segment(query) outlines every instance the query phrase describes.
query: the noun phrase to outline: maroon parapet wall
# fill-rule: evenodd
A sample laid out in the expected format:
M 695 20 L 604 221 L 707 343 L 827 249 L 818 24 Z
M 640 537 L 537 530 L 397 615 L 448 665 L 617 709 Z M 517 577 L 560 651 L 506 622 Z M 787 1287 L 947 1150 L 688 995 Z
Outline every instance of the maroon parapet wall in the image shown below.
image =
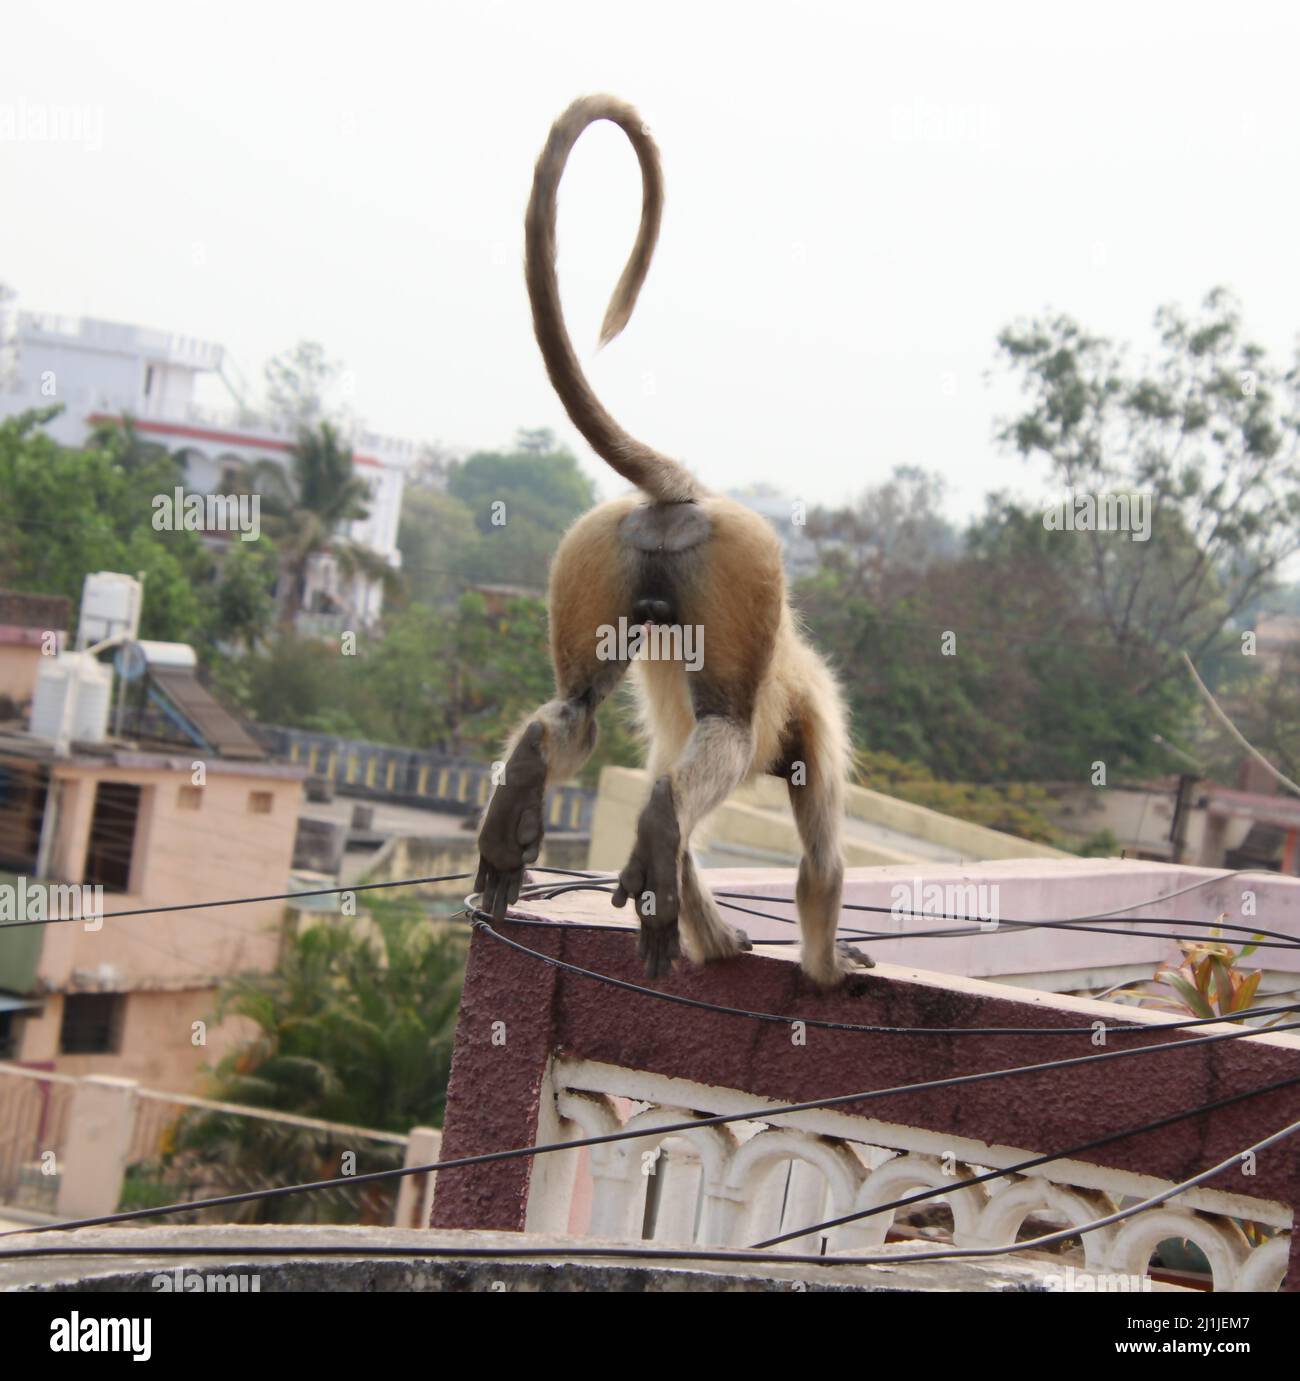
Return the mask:
M 539 1092 L 553 1052 L 744 1091 L 765 1099 L 794 1102 L 1098 1053 L 1089 1036 L 909 1036 L 809 1030 L 806 1047 L 794 1047 L 787 1026 L 690 1009 L 558 970 L 476 929 L 472 942 L 455 1045 L 442 1149 L 443 1160 L 536 1143 Z M 1300 1041 L 1232 1041 L 845 1105 L 837 1110 L 1044 1154 L 1300 1073 Z M 815 989 L 789 960 L 753 954 L 700 970 L 683 965 L 659 988 L 716 1003 L 797 1017 L 904 1027 L 1081 1027 L 1094 1018 L 1047 996 L 1021 1001 L 1012 989 L 965 981 L 959 988 L 907 978 L 902 970 L 864 973 L 831 995 Z M 1190 1177 L 1300 1117 L 1299 1085 L 1106 1146 L 1077 1159 L 1176 1181 Z M 533 1159 L 519 1159 L 439 1173 L 432 1216 L 434 1227 L 523 1230 Z M 505 924 L 499 930 L 531 948 L 600 973 L 642 984 L 633 933 Z M 1300 1137 L 1261 1153 L 1247 1189 L 1234 1171 L 1210 1186 L 1300 1206 Z M 1206 1031 L 1168 1032 L 1155 1025 L 1150 1034 L 1110 1035 L 1108 1050 L 1193 1039 Z M 1285 1290 L 1300 1290 L 1300 1230 L 1294 1230 Z

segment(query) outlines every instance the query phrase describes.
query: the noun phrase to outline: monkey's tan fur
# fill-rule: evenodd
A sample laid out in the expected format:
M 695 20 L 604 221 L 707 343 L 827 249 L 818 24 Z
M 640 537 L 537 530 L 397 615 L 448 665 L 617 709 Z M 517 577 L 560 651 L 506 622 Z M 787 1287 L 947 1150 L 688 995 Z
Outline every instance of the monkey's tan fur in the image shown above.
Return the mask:
M 634 248 L 605 316 L 602 344 L 617 335 L 629 319 L 652 259 L 664 196 L 657 149 L 637 112 L 609 95 L 576 101 L 555 124 L 538 162 L 526 222 L 526 266 L 535 330 L 549 375 L 571 419 L 598 454 L 642 492 L 605 502 L 576 521 L 560 543 L 550 576 L 551 645 L 557 697 L 533 714 L 511 741 L 504 781 L 492 798 L 481 829 L 479 887 L 486 909 L 499 918 L 517 897 L 524 867 L 536 859 L 541 844 L 542 790 L 577 773 L 595 743 L 595 712 L 629 666 L 597 657 L 603 629 L 648 619 L 703 630 L 703 666 L 692 672 L 680 662 L 636 660 L 631 663 L 650 744 L 649 773 L 655 785 L 614 903 L 633 897 L 641 919 L 641 953 L 652 976 L 663 974 L 676 954 L 679 920 L 687 956 L 699 963 L 728 957 L 745 945 L 700 883 L 687 847 L 694 828 L 740 784 L 767 771 L 785 777 L 803 849 L 796 895 L 802 935 L 802 968 L 817 984 L 835 984 L 858 958 L 835 944 L 842 884 L 839 838 L 848 738 L 842 699 L 829 669 L 801 636 L 787 600 L 780 544 L 768 522 L 741 504 L 707 492 L 684 467 L 629 436 L 596 400 L 573 353 L 560 306 L 556 270 L 556 191 L 568 156 L 581 131 L 598 119 L 609 119 L 628 134 L 644 175 L 642 219 Z

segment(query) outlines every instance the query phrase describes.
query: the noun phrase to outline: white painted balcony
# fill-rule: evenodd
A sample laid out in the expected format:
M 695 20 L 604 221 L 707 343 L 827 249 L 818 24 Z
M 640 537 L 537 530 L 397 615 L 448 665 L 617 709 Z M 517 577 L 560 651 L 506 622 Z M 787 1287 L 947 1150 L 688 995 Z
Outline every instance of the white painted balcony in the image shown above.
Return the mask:
M 1300 883 L 1283 877 L 1224 877 L 1201 870 L 1099 860 L 1040 859 L 851 870 L 845 901 L 884 911 L 845 911 L 840 928 L 875 957 L 877 966 L 826 994 L 799 974 L 793 923 L 730 912 L 755 942 L 754 952 L 703 970 L 682 964 L 663 982 L 646 986 L 626 918 L 600 893 L 578 891 L 522 904 L 534 921 L 475 931 L 462 1005 L 444 1139 L 445 1158 L 476 1155 L 510 1144 L 549 1145 L 633 1130 L 638 1137 L 439 1174 L 434 1227 L 515 1231 L 678 1247 L 749 1248 L 785 1236 L 776 1250 L 846 1258 L 914 1250 L 1024 1250 L 1026 1240 L 1097 1222 L 1224 1163 L 1228 1168 L 1159 1206 L 1051 1245 L 1048 1261 L 1116 1288 L 1144 1288 L 1153 1278 L 1231 1293 L 1300 1288 L 1293 1228 L 1300 1191 L 1298 1148 L 1284 1141 L 1244 1160 L 1236 1154 L 1294 1122 L 1300 1107 L 1300 1034 L 1225 1021 L 1187 1028 L 1188 1016 L 1079 995 L 1145 977 L 1177 953 L 1175 920 L 1230 921 L 1297 936 Z M 792 919 L 793 873 L 771 869 L 706 873 L 707 886 L 739 906 Z M 1286 939 L 1250 959 L 1266 976 L 1256 1006 L 1295 1002 L 1297 951 Z M 932 913 L 996 887 L 997 914 L 962 925 Z M 1011 924 L 1105 914 L 1103 921 L 1023 930 Z M 663 1126 L 720 1117 L 735 1121 L 663 1133 Z M 830 1098 L 838 1105 L 783 1114 L 782 1107 Z M 816 1226 L 888 1205 L 847 1224 Z M 894 1203 L 929 1190 L 942 1191 L 914 1204 Z

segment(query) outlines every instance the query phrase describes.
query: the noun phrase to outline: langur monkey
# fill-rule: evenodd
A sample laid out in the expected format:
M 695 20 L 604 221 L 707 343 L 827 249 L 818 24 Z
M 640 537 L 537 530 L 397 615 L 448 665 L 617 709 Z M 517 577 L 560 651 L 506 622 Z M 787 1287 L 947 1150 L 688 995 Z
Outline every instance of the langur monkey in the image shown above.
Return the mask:
M 744 934 L 727 923 L 703 885 L 688 849 L 693 830 L 740 785 L 761 773 L 784 777 L 803 849 L 796 890 L 804 971 L 817 985 L 834 986 L 851 968 L 872 962 L 835 939 L 842 891 L 840 828 L 849 745 L 845 709 L 833 675 L 802 637 L 787 601 L 780 544 L 768 521 L 734 500 L 710 494 L 683 466 L 630 436 L 597 400 L 576 358 L 562 315 L 556 269 L 556 197 L 570 150 L 590 123 L 609 119 L 627 134 L 640 162 L 644 201 L 636 241 L 604 319 L 599 343 L 608 343 L 627 325 L 650 265 L 659 232 L 663 190 L 658 149 L 634 108 L 606 94 L 577 100 L 555 123 L 536 167 L 526 218 L 526 277 L 536 336 L 550 379 L 571 420 L 599 456 L 640 492 L 604 502 L 574 522 L 558 547 L 549 577 L 550 640 L 557 694 L 523 723 L 508 745 L 504 774 L 485 811 L 479 835 L 480 864 L 475 885 L 485 911 L 501 921 L 542 845 L 544 788 L 576 774 L 595 746 L 597 709 L 632 666 L 650 745 L 648 767 L 653 786 L 612 901 L 617 908 L 632 900 L 640 920 L 639 953 L 650 979 L 662 977 L 682 950 L 695 963 L 721 960 L 751 946 Z M 629 639 L 612 656 L 607 629 L 668 624 L 703 636 L 699 669 L 672 660 L 620 659 Z

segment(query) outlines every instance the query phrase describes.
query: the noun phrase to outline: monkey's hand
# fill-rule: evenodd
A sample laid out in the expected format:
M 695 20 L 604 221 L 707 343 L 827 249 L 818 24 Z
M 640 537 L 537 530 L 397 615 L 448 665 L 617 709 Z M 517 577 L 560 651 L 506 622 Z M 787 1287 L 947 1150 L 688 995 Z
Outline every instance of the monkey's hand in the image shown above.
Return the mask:
M 640 919 L 639 955 L 650 980 L 666 975 L 680 952 L 678 919 L 680 904 L 680 835 L 669 777 L 659 778 L 639 819 L 635 844 L 630 859 L 620 874 L 612 905 L 622 908 L 632 898 Z
M 506 763 L 504 778 L 491 797 L 479 833 L 480 862 L 474 888 L 481 896 L 481 908 L 498 921 L 503 920 L 508 906 L 517 901 L 526 865 L 536 861 L 543 841 L 543 814 L 547 767 L 541 746 L 544 732 L 542 724 L 535 722 L 528 727 Z

